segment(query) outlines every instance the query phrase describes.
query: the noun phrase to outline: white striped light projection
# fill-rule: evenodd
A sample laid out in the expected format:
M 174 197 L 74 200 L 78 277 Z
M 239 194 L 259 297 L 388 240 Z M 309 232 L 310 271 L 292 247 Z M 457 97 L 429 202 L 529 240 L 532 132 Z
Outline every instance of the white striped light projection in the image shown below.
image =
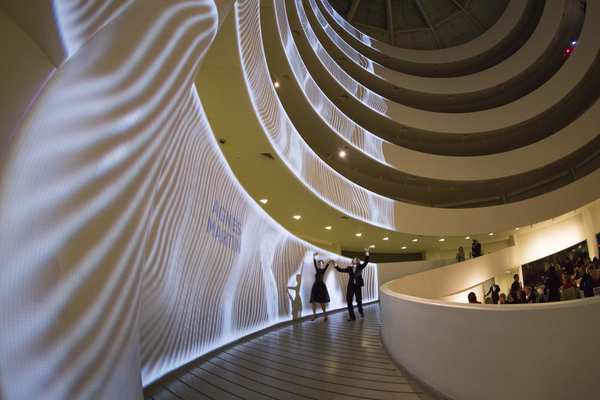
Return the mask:
M 369 72 L 374 73 L 374 62 L 360 53 L 339 36 L 335 30 L 330 25 L 322 14 L 314 1 L 311 1 L 311 5 L 320 25 L 335 44 L 344 54 L 362 68 Z M 346 25 L 350 25 L 346 22 L 343 26 L 347 31 Z M 369 38 L 369 43 L 364 43 L 370 46 L 371 44 Z M 338 13 L 332 10 L 333 14 L 337 14 Z M 360 33 L 363 37 L 367 37 L 361 33 Z
M 274 7 L 278 28 L 288 61 L 299 85 L 315 111 L 327 124 L 337 134 L 354 147 L 383 164 L 388 165 L 385 161 L 383 153 L 382 146 L 385 141 L 362 128 L 337 108 L 318 86 L 310 75 L 295 45 L 286 16 L 285 6 L 284 2 L 277 2 Z M 360 92 L 364 94 L 365 99 L 360 99 L 368 102 L 371 98 L 373 103 L 377 103 L 380 109 L 376 112 L 386 112 L 385 103 L 381 97 L 371 96 L 372 92 L 360 86 Z M 358 92 L 360 85 L 353 81 Z
M 67 53 L 67 59 L 71 56 L 92 36 L 107 23 L 127 8 L 134 4 L 136 0 L 89 0 L 85 2 L 85 6 L 80 2 L 76 2 L 64 0 L 52 1 L 57 22 L 57 26 L 60 31 L 63 45 Z
M 165 145 L 165 155 L 158 183 L 147 244 L 146 259 L 142 276 L 141 317 L 141 351 L 142 371 L 145 384 L 221 345 L 276 323 L 310 313 L 309 297 L 314 277 L 312 255 L 317 249 L 295 238 L 272 220 L 244 191 L 235 179 L 219 149 L 195 92 L 189 96 L 176 132 Z M 343 308 L 347 276 L 328 270 L 326 280 L 332 299 L 329 308 Z M 368 282 L 364 290 L 366 301 L 377 300 L 377 286 L 375 268 L 373 264 L 367 271 Z M 344 264 L 348 262 L 333 254 L 320 253 L 325 257 Z
M 367 106 L 378 113 L 385 115 L 387 108 L 386 99 L 374 92 L 357 81 L 349 75 L 334 61 L 326 50 L 325 50 L 316 36 L 309 22 L 304 8 L 300 0 L 295 0 L 295 8 L 307 39 L 316 55 L 317 55 L 321 62 L 340 85 L 344 87 L 351 95 L 358 99 Z M 277 8 L 285 7 L 285 3 L 282 6 Z M 311 5 L 315 0 L 311 0 Z M 282 25 L 281 28 L 286 28 Z
M 295 303 L 300 315 L 311 308 L 307 302 L 314 277 L 312 254 L 319 250 L 293 237 L 270 219 L 240 187 L 216 144 L 192 82 L 215 33 L 219 12 L 212 1 L 147 1 L 127 6 L 89 37 L 53 75 L 24 116 L 0 167 L 0 257 L 3 261 L 0 280 L 0 394 L 6 399 L 142 399 L 142 386 L 219 345 L 291 317 Z M 329 308 L 345 308 L 345 282 L 343 275 L 328 271 L 326 279 L 332 298 Z M 378 299 L 375 265 L 366 270 L 365 301 Z M 85 14 L 85 7 L 73 4 L 73 15 Z M 342 264 L 347 261 L 330 254 L 322 254 Z
M 259 5 L 250 1 L 236 2 L 236 17 L 238 33 L 238 41 L 243 70 L 251 99 L 257 116 L 274 149 L 292 172 L 321 199 L 344 213 L 371 224 L 389 229 L 395 229 L 394 220 L 394 201 L 370 192 L 355 184 L 331 169 L 307 146 L 289 120 L 275 93 L 265 61 L 260 29 Z
M 355 28 L 335 11 L 329 2 L 325 0 L 321 0 L 321 3 L 326 10 L 333 19 L 345 30 L 357 39 L 363 43 L 368 46 L 372 46 L 371 40 L 372 40 L 369 36 L 364 34 Z M 315 8 L 312 9 L 317 10 L 318 5 L 311 0 L 311 6 Z M 320 15 L 320 10 L 318 12 Z

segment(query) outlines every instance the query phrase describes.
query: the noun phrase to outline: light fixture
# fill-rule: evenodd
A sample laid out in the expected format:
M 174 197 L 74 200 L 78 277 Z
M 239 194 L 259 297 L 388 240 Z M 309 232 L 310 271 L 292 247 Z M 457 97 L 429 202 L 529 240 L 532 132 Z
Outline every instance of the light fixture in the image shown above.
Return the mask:
M 445 240 L 446 239 L 443 238 L 439 239 L 440 242 L 445 241 Z
M 400 249 L 406 249 L 406 246 L 404 246 Z
M 296 215 L 292 217 L 296 219 L 299 220 L 301 216 L 300 215 Z
M 266 204 L 268 201 L 268 199 L 263 199 L 259 200 L 261 203 Z
M 359 237 L 363 235 L 361 233 L 357 233 L 356 236 Z
M 414 239 L 411 241 L 416 242 L 418 241 L 418 239 Z
M 374 245 L 370 245 L 369 248 L 373 248 L 376 246 Z
M 274 82 L 274 87 L 277 88 L 279 87 L 279 82 L 277 81 Z
M 325 227 L 326 230 L 331 230 L 332 227 L 330 226 Z
M 488 234 L 491 236 L 492 236 L 495 234 L 493 233 Z
M 515 230 L 519 230 L 521 228 L 515 228 Z
M 345 151 L 341 150 L 339 154 L 341 158 L 342 157 L 345 157 L 346 154 Z
M 467 240 L 471 238 L 469 237 L 468 235 L 465 239 Z
M 387 237 L 385 237 L 381 240 L 386 240 L 386 241 L 390 239 Z

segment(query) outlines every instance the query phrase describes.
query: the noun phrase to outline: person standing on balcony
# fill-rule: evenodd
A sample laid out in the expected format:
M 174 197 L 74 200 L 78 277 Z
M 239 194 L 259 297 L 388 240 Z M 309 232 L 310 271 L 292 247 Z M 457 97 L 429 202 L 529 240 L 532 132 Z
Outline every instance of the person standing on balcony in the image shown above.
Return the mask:
M 477 239 L 473 239 L 472 248 L 472 258 L 475 258 L 481 256 L 481 245 L 478 241 Z

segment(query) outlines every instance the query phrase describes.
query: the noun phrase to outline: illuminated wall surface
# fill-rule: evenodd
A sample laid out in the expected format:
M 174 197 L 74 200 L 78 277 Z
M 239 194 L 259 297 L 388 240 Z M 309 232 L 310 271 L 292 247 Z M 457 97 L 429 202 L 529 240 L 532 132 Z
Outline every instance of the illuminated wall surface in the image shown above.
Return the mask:
M 262 211 L 236 181 L 218 147 L 192 81 L 231 1 L 143 1 L 49 2 L 42 6 L 28 2 L 0 2 L 2 44 L 22 50 L 10 60 L 13 68 L 5 86 L 18 101 L 2 124 L 2 159 L 0 183 L 0 258 L 2 262 L 0 282 L 0 399 L 141 398 L 142 386 L 216 347 L 263 328 L 310 312 L 310 289 L 314 280 L 313 253 L 318 249 L 290 235 Z M 330 308 L 343 308 L 347 275 L 328 270 L 325 278 L 332 297 Z M 377 300 L 375 265 L 365 271 L 364 301 Z M 27 23 L 24 12 L 43 21 L 38 24 Z M 347 260 L 320 252 L 344 266 Z
M 142 398 L 142 387 L 214 348 L 250 333 L 309 312 L 309 294 L 314 278 L 312 255 L 318 249 L 292 236 L 264 213 L 237 182 L 219 148 L 193 82 L 218 29 L 230 11 L 235 17 L 241 73 L 247 81 L 240 93 L 247 94 L 261 127 L 281 161 L 315 196 L 342 213 L 380 227 L 425 235 L 452 234 L 467 229 L 477 232 L 507 229 L 551 218 L 599 199 L 598 168 L 567 185 L 513 203 L 470 209 L 434 208 L 399 202 L 365 189 L 333 170 L 301 139 L 273 88 L 263 43 L 276 38 L 305 97 L 334 133 L 381 164 L 440 181 L 461 179 L 473 181 L 512 176 L 537 170 L 595 142 L 600 119 L 596 100 L 571 124 L 539 142 L 489 156 L 449 157 L 400 148 L 366 131 L 336 108 L 325 96 L 305 68 L 288 26 L 289 10 L 302 9 L 299 2 L 287 1 L 223 0 L 0 0 L 0 83 L 0 365 L 0 399 L 89 399 Z M 319 45 L 315 26 L 306 24 L 309 16 L 328 26 L 325 14 L 297 10 L 297 21 L 323 65 L 351 96 L 367 105 L 373 117 L 408 121 L 418 128 L 457 133 L 497 129 L 540 115 L 593 73 L 600 45 L 598 0 L 590 1 L 580 43 L 560 72 L 570 78 L 565 84 L 554 78 L 527 97 L 490 111 L 466 115 L 417 111 L 382 98 L 338 69 Z M 368 73 L 380 78 L 384 69 L 345 44 L 332 27 L 324 26 L 333 41 Z M 346 276 L 329 270 L 325 278 L 332 297 L 330 308 L 344 308 Z M 364 301 L 377 300 L 377 276 L 373 265 L 365 271 Z M 362 45 L 378 45 L 337 19 Z M 261 28 L 277 32 L 265 40 Z M 548 10 L 565 8 L 548 0 Z M 347 260 L 325 253 L 343 265 Z

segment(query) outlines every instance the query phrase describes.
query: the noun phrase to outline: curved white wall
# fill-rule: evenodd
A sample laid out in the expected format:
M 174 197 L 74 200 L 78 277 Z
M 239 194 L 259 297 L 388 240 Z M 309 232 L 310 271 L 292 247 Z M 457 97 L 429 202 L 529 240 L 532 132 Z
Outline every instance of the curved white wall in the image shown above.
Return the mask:
M 86 3 L 88 14 L 68 1 L 54 1 L 58 18 L 46 14 L 44 24 L 52 25 L 65 45 L 64 59 L 54 67 L 45 42 L 40 45 L 27 8 L 13 7 L 19 17 L 0 11 L 0 38 L 9 56 L 0 58 L 1 110 L 10 110 L 10 119 L 0 121 L 4 151 L 0 166 L 0 321 L 0 399 L 141 399 L 143 386 L 217 347 L 255 331 L 310 312 L 309 296 L 314 277 L 311 254 L 320 250 L 285 231 L 264 212 L 237 182 L 216 142 L 194 86 L 194 78 L 232 1 L 125 0 Z M 329 308 L 345 308 L 346 276 L 330 270 L 325 277 L 332 298 Z M 377 280 L 373 263 L 365 272 L 364 301 L 377 300 Z M 320 251 L 320 257 L 346 264 L 341 257 Z M 62 48 L 60 42 L 49 48 Z
M 569 398 L 588 399 L 596 398 L 598 366 L 600 347 L 595 344 L 600 328 L 600 297 L 567 302 L 529 305 L 477 305 L 450 303 L 421 299 L 392 292 L 385 283 L 380 289 L 381 325 L 382 342 L 393 358 L 419 380 L 450 398 L 463 400 L 528 398 L 533 399 L 565 399 Z
M 387 282 L 380 287 L 380 298 L 382 329 L 382 341 L 389 354 L 406 370 L 431 388 L 453 399 L 503 399 L 520 397 L 538 399 L 593 398 L 600 348 L 594 344 L 600 328 L 600 297 L 558 303 L 509 305 L 466 304 L 468 292 L 473 291 L 483 301 L 483 283 L 523 264 L 547 256 L 586 239 L 591 250 L 597 245 L 594 233 L 600 232 L 600 206 L 593 205 L 580 213 L 564 217 L 559 221 L 515 236 L 515 245 L 478 258 L 430 269 L 438 265 L 425 262 L 378 266 L 381 283 L 390 278 L 401 277 Z M 571 356 L 568 349 L 575 349 L 577 355 Z M 576 386 L 565 382 L 579 382 Z

